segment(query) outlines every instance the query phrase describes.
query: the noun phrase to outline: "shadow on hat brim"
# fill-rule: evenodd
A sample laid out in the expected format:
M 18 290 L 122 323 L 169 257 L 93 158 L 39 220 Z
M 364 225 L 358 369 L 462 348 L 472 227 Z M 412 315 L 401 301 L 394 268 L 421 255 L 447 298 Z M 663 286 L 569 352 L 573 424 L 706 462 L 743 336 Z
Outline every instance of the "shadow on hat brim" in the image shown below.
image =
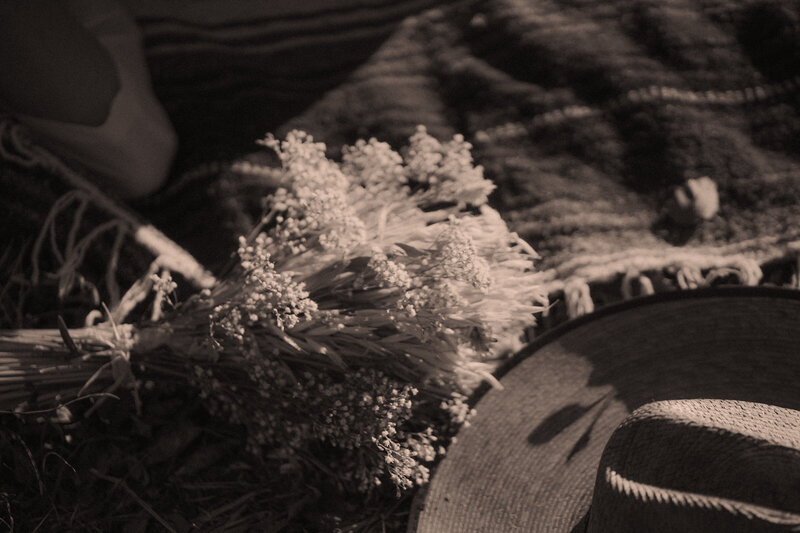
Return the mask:
M 669 293 L 631 300 L 566 323 L 532 343 L 513 358 L 499 372 L 504 389 L 490 389 L 480 396 L 471 425 L 462 429 L 433 474 L 429 488 L 416 499 L 408 531 L 438 533 L 480 531 L 573 531 L 588 511 L 599 461 L 604 447 L 617 425 L 636 408 L 653 401 L 700 398 L 743 400 L 800 410 L 800 291 L 765 287 L 733 287 Z

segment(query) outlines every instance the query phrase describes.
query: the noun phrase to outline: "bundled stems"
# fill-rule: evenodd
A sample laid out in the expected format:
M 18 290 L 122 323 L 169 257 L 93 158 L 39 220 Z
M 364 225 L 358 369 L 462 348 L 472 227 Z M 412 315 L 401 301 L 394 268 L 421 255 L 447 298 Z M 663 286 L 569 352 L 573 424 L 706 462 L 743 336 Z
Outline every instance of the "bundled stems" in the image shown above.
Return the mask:
M 419 405 L 438 405 L 452 424 L 462 424 L 469 418 L 464 396 L 483 380 L 497 383 L 491 374 L 498 361 L 518 347 L 520 335 L 546 303 L 546 295 L 535 282 L 533 249 L 509 229 L 485 200 L 494 187 L 472 161 L 468 144 L 459 135 L 442 144 L 419 127 L 402 155 L 374 139 L 344 148 L 341 164 L 327 159 L 324 146 L 302 132 L 291 132 L 283 142 L 268 136 L 262 143 L 277 152 L 282 162 L 282 186 L 266 200 L 265 216 L 248 236 L 240 238 L 236 268 L 170 312 L 153 311 L 153 321 L 136 325 L 107 323 L 80 329 L 0 332 L 0 408 L 20 410 L 101 390 L 114 391 L 122 385 L 136 389 L 138 368 L 165 379 L 181 378 L 198 390 L 210 412 L 246 427 L 248 448 L 256 455 L 266 450 L 296 459 L 323 445 L 343 461 L 357 459 L 360 468 L 343 470 L 342 484 L 367 492 L 389 479 L 400 491 L 427 481 L 427 464 L 443 451 L 434 422 L 420 419 Z M 175 286 L 164 272 L 150 275 L 158 307 Z

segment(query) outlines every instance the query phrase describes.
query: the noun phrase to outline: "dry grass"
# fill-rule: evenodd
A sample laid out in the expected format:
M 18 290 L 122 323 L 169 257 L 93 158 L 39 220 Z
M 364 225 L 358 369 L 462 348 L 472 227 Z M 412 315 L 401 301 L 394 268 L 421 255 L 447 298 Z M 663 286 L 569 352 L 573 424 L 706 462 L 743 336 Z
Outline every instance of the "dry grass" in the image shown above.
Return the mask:
M 342 494 L 334 473 L 322 468 L 314 469 L 316 478 L 309 478 L 309 471 L 291 470 L 281 459 L 258 461 L 244 451 L 242 430 L 209 418 L 199 401 L 182 388 L 143 394 L 142 415 L 131 416 L 132 399 L 122 395 L 119 400 L 109 401 L 92 418 L 70 422 L 58 421 L 53 413 L 24 416 L 3 415 L 0 435 L 0 527 L 17 532 L 99 532 L 196 531 L 226 533 L 269 531 L 404 531 L 413 491 L 398 499 L 393 490 L 377 491 L 368 496 Z M 324 456 L 308 459 L 323 462 Z

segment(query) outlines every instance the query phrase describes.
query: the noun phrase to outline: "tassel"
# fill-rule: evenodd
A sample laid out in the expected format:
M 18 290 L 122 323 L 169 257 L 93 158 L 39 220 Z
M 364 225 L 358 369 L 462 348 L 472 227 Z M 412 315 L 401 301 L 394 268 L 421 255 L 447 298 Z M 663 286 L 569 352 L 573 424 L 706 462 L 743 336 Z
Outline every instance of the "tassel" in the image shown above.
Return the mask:
M 683 290 L 695 289 L 706 285 L 706 282 L 699 268 L 689 265 L 683 265 L 678 271 L 676 275 L 676 280 L 679 287 Z
M 590 288 L 586 281 L 581 278 L 570 278 L 565 282 L 564 289 L 564 294 L 568 317 L 571 319 L 594 311 L 594 303 L 591 297 Z
M 621 291 L 624 299 L 628 300 L 638 296 L 652 295 L 655 291 L 651 280 L 646 276 L 630 269 L 623 278 L 621 286 Z M 633 285 L 634 281 L 638 282 L 638 291 L 635 291 Z

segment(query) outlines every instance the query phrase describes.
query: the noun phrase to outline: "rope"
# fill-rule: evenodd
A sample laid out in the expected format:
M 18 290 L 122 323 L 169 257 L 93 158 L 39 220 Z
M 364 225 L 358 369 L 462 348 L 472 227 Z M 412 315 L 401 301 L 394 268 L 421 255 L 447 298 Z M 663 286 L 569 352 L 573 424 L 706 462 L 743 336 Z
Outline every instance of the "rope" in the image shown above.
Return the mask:
M 97 226 L 78 242 L 72 250 L 68 250 L 65 255 L 63 264 L 55 274 L 59 281 L 59 297 L 62 298 L 70 291 L 76 278 L 81 276 L 78 273 L 78 269 L 82 263 L 86 253 L 93 242 L 103 233 L 108 230 L 116 228 L 124 228 L 119 220 L 111 220 Z
M 65 194 L 56 200 L 52 206 L 46 217 L 41 230 L 35 241 L 31 252 L 32 268 L 31 281 L 34 285 L 38 284 L 40 276 L 40 271 L 39 260 L 43 243 L 46 236 L 51 232 L 55 225 L 55 221 L 58 215 L 62 212 L 75 200 L 82 201 L 86 194 L 76 189 Z M 51 235 L 51 247 L 54 254 L 59 261 L 63 264 L 64 259 L 54 242 Z M 80 210 L 75 215 L 83 214 Z M 73 227 L 78 224 L 73 223 Z
M 687 507 L 714 510 L 744 517 L 751 520 L 756 518 L 772 524 L 800 526 L 800 515 L 791 512 L 781 511 L 745 502 L 738 501 L 725 498 L 669 489 L 638 482 L 626 478 L 610 467 L 606 467 L 604 475 L 605 481 L 614 492 L 633 498 L 642 503 L 655 503 L 663 505 L 674 505 L 680 507 Z
M 33 250 L 34 266 L 33 281 L 38 281 L 39 273 L 38 260 L 44 238 L 48 231 L 54 231 L 54 222 L 57 215 L 68 205 L 77 198 L 82 202 L 88 201 L 117 220 L 117 224 L 124 225 L 137 243 L 152 253 L 169 270 L 179 273 L 198 288 L 209 288 L 216 283 L 215 277 L 202 266 L 185 250 L 153 226 L 143 223 L 129 210 L 109 197 L 80 174 L 69 167 L 58 157 L 41 147 L 23 141 L 20 125 L 8 119 L 0 118 L 0 157 L 27 168 L 38 166 L 52 171 L 75 189 L 58 200 L 49 212 Z M 85 207 L 79 207 L 68 237 L 68 243 L 74 241 Z M 55 243 L 55 234 L 51 233 L 51 242 L 54 253 L 58 257 L 60 253 Z
M 118 229 L 111 251 L 111 255 L 107 267 L 105 278 L 106 286 L 108 291 L 110 304 L 112 309 L 116 308 L 120 301 L 120 289 L 116 279 L 116 273 L 123 242 L 127 232 L 125 228 L 121 226 Z

